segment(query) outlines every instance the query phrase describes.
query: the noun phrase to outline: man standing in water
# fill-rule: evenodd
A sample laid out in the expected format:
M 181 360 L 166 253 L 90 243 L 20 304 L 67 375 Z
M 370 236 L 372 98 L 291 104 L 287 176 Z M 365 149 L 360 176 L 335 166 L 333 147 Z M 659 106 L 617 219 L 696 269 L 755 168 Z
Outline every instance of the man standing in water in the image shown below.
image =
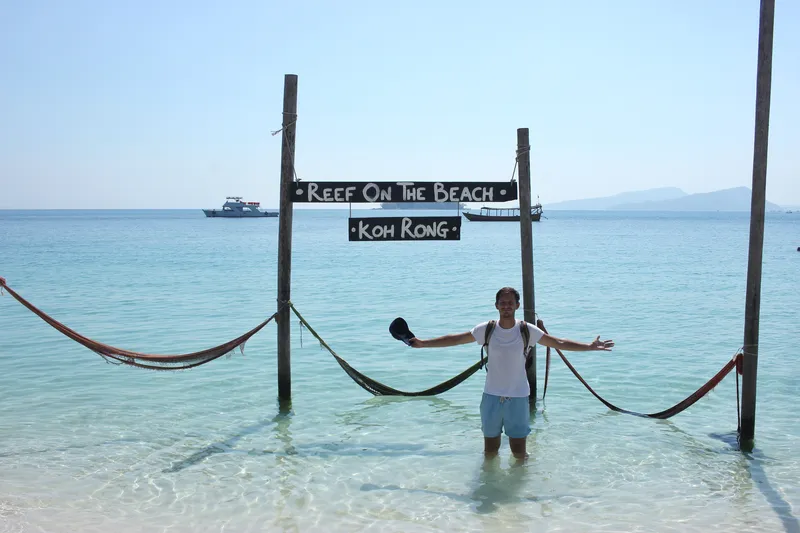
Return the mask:
M 515 313 L 520 305 L 520 294 L 512 287 L 504 287 L 497 292 L 495 306 L 499 313 L 499 319 L 490 333 L 486 379 L 480 408 L 482 429 L 485 441 L 484 453 L 488 457 L 496 456 L 500 447 L 502 430 L 506 432 L 512 454 L 520 460 L 526 457 L 526 440 L 530 430 L 529 398 L 530 390 L 525 366 L 526 358 L 520 321 L 515 320 Z M 532 324 L 527 324 L 530 347 L 537 342 L 544 346 L 567 351 L 610 351 L 614 344 L 611 340 L 600 341 L 599 336 L 589 344 L 550 336 Z M 476 325 L 471 331 L 424 340 L 413 337 L 409 342 L 414 348 L 430 348 L 447 347 L 475 342 L 481 346 L 485 345 L 485 336 L 489 321 Z

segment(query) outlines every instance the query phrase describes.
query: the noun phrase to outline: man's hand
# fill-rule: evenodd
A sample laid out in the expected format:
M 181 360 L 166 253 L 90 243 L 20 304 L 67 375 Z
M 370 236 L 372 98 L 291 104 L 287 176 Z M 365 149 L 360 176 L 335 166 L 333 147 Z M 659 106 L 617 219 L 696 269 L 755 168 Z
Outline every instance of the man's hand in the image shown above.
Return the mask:
M 558 338 L 548 334 L 544 334 L 537 343 L 558 350 L 579 351 L 577 352 L 592 351 L 610 351 L 614 344 L 613 340 L 600 340 L 599 334 L 594 341 L 590 343 L 579 342 L 567 339 Z
M 414 348 L 423 348 L 425 343 L 425 341 L 421 339 L 414 337 L 409 340 L 409 344 Z
M 601 341 L 599 334 L 594 341 L 590 344 L 591 350 L 598 351 L 611 351 L 611 349 L 614 345 L 614 342 L 611 340 L 605 340 Z

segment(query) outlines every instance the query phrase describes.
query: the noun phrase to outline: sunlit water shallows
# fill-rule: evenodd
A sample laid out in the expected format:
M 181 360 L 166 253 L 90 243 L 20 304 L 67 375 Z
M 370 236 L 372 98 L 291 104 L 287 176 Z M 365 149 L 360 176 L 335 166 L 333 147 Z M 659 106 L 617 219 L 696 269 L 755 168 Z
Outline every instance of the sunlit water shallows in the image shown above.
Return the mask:
M 612 413 L 590 395 L 558 359 L 554 360 L 546 401 L 536 402 L 527 464 L 511 462 L 505 440 L 499 461 L 484 463 L 478 411 L 483 371 L 442 396 L 415 399 L 373 397 L 357 386 L 309 334 L 292 321 L 292 406 L 284 411 L 277 405 L 276 328 L 272 323 L 248 342 L 244 353 L 184 372 L 156 372 L 111 364 L 55 331 L 9 296 L 0 298 L 0 531 L 186 531 L 800 531 L 800 430 L 795 420 L 799 386 L 797 353 L 800 255 L 800 216 L 770 213 L 766 223 L 755 453 L 743 455 L 736 446 L 736 388 L 733 374 L 689 410 L 665 422 Z M 601 395 L 624 408 L 647 412 L 664 409 L 691 394 L 727 362 L 742 344 L 749 217 L 745 214 L 552 213 L 535 227 L 536 309 L 552 334 L 587 341 L 599 334 L 618 343 L 613 352 L 572 354 L 571 361 Z M 13 288 L 47 313 L 90 338 L 124 348 L 151 353 L 183 353 L 213 346 L 238 336 L 269 316 L 276 307 L 277 219 L 241 220 L 207 219 L 198 211 L 98 212 L 94 211 L 0 212 L 0 272 Z M 422 390 L 456 375 L 479 358 L 477 346 L 413 351 L 387 334 L 390 320 L 402 315 L 419 337 L 464 331 L 495 315 L 493 296 L 502 285 L 521 286 L 518 225 L 464 222 L 461 241 L 353 243 L 347 241 L 347 211 L 295 211 L 291 300 L 310 323 L 341 356 L 364 374 L 401 390 Z M 539 350 L 539 398 L 543 394 L 544 356 Z

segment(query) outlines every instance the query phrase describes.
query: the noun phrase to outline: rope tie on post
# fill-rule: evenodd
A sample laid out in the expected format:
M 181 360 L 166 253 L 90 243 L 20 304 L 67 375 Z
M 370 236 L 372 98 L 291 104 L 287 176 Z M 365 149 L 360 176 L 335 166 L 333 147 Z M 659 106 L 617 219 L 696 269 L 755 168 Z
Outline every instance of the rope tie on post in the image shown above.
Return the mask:
M 295 118 L 294 120 L 287 124 L 283 125 L 280 129 L 272 131 L 271 132 L 271 136 L 275 136 L 279 133 L 281 133 L 284 129 L 293 125 L 297 122 L 297 118 Z M 297 117 L 297 114 L 283 113 L 286 115 L 293 115 Z
M 276 324 L 280 322 L 279 313 L 284 310 L 288 307 L 291 307 L 292 303 L 291 300 L 284 300 L 276 299 L 277 305 L 277 310 L 274 315 Z
M 520 155 L 530 152 L 530 146 L 518 148 L 516 151 L 515 160 L 510 181 L 512 184 L 515 180 L 515 177 L 518 166 Z
M 750 351 L 747 349 L 750 348 L 750 349 L 754 348 L 758 351 L 758 344 L 746 344 L 742 346 L 741 351 L 744 355 L 752 356 L 756 356 L 757 358 L 757 354 Z
M 290 127 L 296 124 L 298 119 L 297 113 L 290 113 L 285 111 L 282 113 L 284 117 L 291 116 L 295 118 L 287 123 L 283 124 L 281 128 L 277 130 L 271 131 L 271 135 L 275 136 Z M 289 142 L 288 136 L 284 136 L 285 145 L 289 150 L 292 155 L 292 166 L 295 182 L 299 182 L 300 180 L 295 169 L 294 152 L 293 148 Z

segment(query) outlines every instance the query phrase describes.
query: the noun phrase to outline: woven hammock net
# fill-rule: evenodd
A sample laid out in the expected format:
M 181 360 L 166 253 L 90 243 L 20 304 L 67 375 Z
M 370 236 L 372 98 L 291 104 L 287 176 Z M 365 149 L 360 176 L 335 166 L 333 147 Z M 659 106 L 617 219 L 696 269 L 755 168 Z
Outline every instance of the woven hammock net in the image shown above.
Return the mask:
M 156 370 L 185 370 L 205 364 L 225 355 L 232 355 L 237 348 L 243 353 L 246 341 L 268 324 L 278 313 L 274 314 L 252 329 L 236 338 L 214 347 L 191 353 L 170 355 L 150 354 L 136 352 L 119 348 L 92 340 L 80 334 L 44 313 L 4 283 L 0 283 L 0 289 L 4 289 L 23 305 L 59 332 L 103 357 L 109 362 L 124 364 L 141 368 Z

